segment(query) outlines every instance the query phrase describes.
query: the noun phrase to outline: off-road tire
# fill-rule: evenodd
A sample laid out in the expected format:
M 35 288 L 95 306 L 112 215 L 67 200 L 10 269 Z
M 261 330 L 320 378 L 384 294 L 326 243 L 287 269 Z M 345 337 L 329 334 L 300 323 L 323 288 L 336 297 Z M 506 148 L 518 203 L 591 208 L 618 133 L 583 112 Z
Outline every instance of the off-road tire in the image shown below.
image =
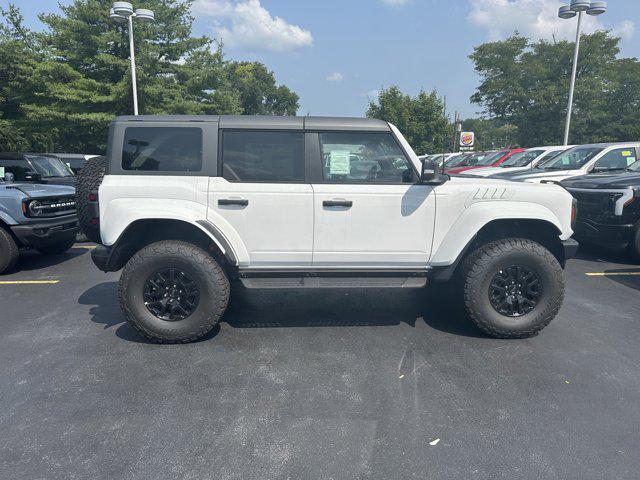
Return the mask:
M 62 254 L 72 248 L 75 242 L 75 238 L 71 238 L 66 240 L 37 248 L 40 253 L 48 255 Z
M 89 241 L 96 243 L 101 243 L 100 230 L 100 225 L 91 223 L 93 219 L 90 207 L 89 194 L 97 192 L 101 184 L 106 171 L 107 161 L 105 157 L 94 157 L 86 161 L 82 169 L 78 174 L 76 188 L 76 205 L 80 229 Z
M 11 234 L 6 230 L 0 226 L 0 274 L 10 271 L 16 264 L 19 258 L 19 249 Z
M 484 332 L 491 336 L 499 338 L 528 338 L 536 335 L 554 319 L 562 305 L 564 298 L 564 281 L 562 268 L 551 252 L 541 245 L 531 240 L 519 238 L 508 238 L 485 244 L 469 255 L 463 263 L 462 276 L 465 307 L 472 321 Z M 492 306 L 489 296 L 489 286 L 497 273 L 513 264 L 523 265 L 535 271 L 541 281 L 541 292 L 536 307 L 530 312 L 518 317 L 511 317 L 501 314 Z
M 219 322 L 227 307 L 230 293 L 230 284 L 225 272 L 212 256 L 197 246 L 183 241 L 160 241 L 147 246 L 135 254 L 127 263 L 120 277 L 118 295 L 120 305 L 129 324 L 137 331 L 153 342 L 170 344 L 193 342 L 208 334 Z M 154 272 L 163 268 L 179 268 L 187 272 L 196 283 L 199 291 L 199 300 L 196 310 L 187 318 L 177 321 L 165 321 L 154 316 L 145 305 L 143 297 L 144 285 Z

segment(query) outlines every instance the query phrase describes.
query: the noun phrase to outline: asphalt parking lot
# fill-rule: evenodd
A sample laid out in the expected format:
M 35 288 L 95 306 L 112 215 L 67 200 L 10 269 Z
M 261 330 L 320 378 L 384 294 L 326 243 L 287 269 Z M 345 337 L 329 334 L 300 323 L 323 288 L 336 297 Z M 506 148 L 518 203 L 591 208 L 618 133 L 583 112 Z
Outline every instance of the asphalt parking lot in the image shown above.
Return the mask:
M 192 345 L 160 346 L 147 343 L 124 322 L 116 301 L 117 274 L 103 274 L 91 265 L 88 245 L 79 245 L 64 256 L 27 255 L 16 272 L 0 278 L 0 476 L 9 479 L 399 479 L 411 478 L 538 479 L 637 479 L 640 464 L 640 266 L 622 263 L 626 260 L 585 251 L 567 267 L 567 300 L 558 318 L 535 339 L 498 341 L 482 335 L 465 319 L 455 297 L 418 291 L 236 291 L 220 331 Z

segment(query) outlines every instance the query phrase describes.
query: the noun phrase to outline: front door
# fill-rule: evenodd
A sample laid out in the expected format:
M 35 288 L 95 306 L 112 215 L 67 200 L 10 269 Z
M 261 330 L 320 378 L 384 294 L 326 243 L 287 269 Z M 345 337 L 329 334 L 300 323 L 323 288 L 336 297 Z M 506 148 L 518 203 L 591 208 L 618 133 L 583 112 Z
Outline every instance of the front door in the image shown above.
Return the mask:
M 214 222 L 217 215 L 221 216 L 237 233 L 249 254 L 249 261 L 239 266 L 255 268 L 280 268 L 310 266 L 312 261 L 313 233 L 313 192 L 311 186 L 305 183 L 304 133 L 295 131 L 270 131 L 228 130 L 222 132 L 221 162 L 223 176 L 211 178 L 209 182 L 209 218 Z
M 315 220 L 313 264 L 317 267 L 362 268 L 371 269 L 411 269 L 426 267 L 430 254 L 435 216 L 435 201 L 432 187 L 417 183 L 418 177 L 416 170 L 391 133 L 339 132 L 319 133 L 323 181 L 313 183 Z

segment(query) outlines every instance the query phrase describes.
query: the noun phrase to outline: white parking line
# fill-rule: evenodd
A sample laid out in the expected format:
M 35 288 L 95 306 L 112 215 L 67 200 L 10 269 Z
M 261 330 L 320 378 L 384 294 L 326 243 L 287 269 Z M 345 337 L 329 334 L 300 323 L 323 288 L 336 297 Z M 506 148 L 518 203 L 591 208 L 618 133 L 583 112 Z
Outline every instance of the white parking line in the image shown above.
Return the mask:
M 59 284 L 60 280 L 30 280 L 26 281 L 0 281 L 0 285 L 46 285 Z

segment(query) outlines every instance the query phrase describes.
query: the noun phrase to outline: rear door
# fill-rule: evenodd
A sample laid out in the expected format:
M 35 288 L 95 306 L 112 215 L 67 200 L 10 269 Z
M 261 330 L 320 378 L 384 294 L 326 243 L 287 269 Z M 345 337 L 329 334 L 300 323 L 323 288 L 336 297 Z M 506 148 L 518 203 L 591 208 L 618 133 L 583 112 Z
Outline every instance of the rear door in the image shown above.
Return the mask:
M 433 187 L 417 183 L 419 173 L 391 132 L 342 132 L 310 133 L 318 151 L 317 160 L 321 165 L 318 181 L 313 182 L 315 223 L 313 265 L 319 267 L 386 269 L 406 269 L 423 268 L 427 264 L 431 249 L 435 210 Z
M 279 130 L 221 129 L 219 155 L 220 175 L 209 180 L 209 217 L 213 223 L 219 214 L 236 231 L 244 244 L 249 256 L 248 264 L 239 266 L 255 268 L 285 268 L 310 266 L 312 261 L 313 233 L 313 194 L 311 186 L 305 180 L 304 133 L 300 124 L 300 129 Z

